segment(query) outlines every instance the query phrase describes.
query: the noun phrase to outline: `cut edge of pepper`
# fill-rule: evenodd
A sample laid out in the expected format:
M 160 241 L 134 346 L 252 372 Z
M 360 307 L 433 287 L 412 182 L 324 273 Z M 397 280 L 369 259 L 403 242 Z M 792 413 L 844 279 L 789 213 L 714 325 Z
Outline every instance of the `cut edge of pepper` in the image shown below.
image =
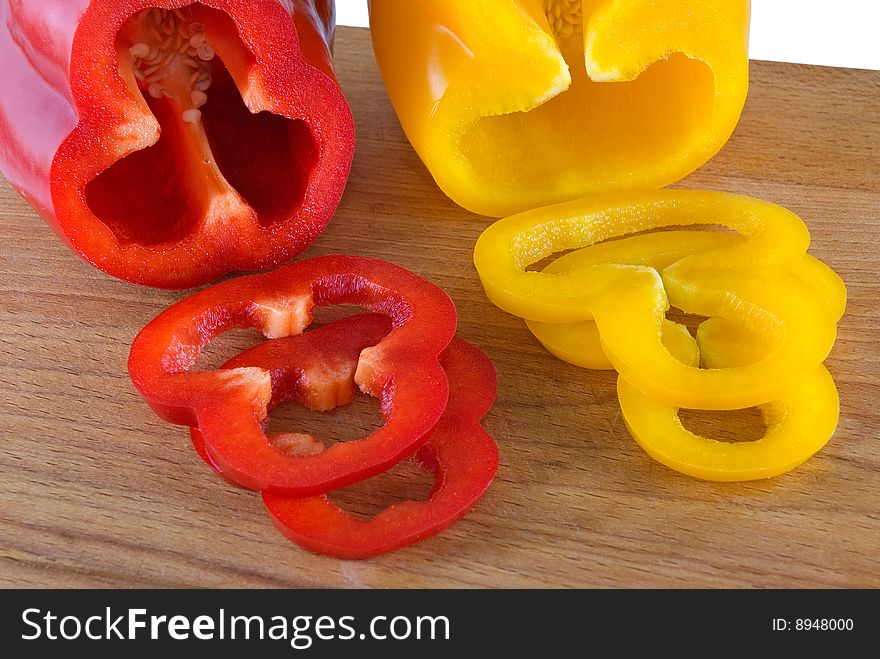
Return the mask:
M 75 34 L 71 68 L 71 93 L 81 112 L 72 132 L 62 142 L 52 161 L 50 183 L 53 206 L 50 222 L 75 251 L 98 268 L 127 281 L 164 288 L 183 288 L 203 284 L 234 269 L 261 270 L 282 264 L 308 246 L 326 226 L 342 197 L 353 157 L 353 117 L 331 72 L 303 58 L 301 27 L 277 1 L 261 7 L 238 0 L 134 0 L 124 9 L 111 4 L 92 3 L 85 11 Z M 193 202 L 188 191 L 176 191 L 169 200 L 156 198 L 148 190 L 162 187 L 161 181 L 149 184 L 150 178 L 174 179 L 159 167 L 133 166 L 146 172 L 147 193 L 127 195 L 118 180 L 108 179 L 101 194 L 106 206 L 95 213 L 93 183 L 112 168 L 162 143 L 161 128 L 148 103 L 169 101 L 159 88 L 155 99 L 147 87 L 142 95 L 134 69 L 123 75 L 111 52 L 130 60 L 132 47 L 140 53 L 139 41 L 118 49 L 117 38 L 125 23 L 140 12 L 158 7 L 172 12 L 191 7 L 197 19 L 212 13 L 224 16 L 244 54 L 236 59 L 220 39 L 211 38 L 211 48 L 224 59 L 220 67 L 236 91 L 243 113 L 261 126 L 273 123 L 265 142 L 275 149 L 264 156 L 271 160 L 277 151 L 292 154 L 294 169 L 251 166 L 234 141 L 217 155 L 209 103 L 190 97 L 194 107 L 181 106 L 176 114 L 183 126 L 208 125 L 208 139 L 198 134 L 193 142 L 205 147 L 196 151 L 213 156 L 195 158 L 193 166 L 220 168 L 214 182 L 229 189 L 225 196 L 202 192 L 208 203 Z M 242 26 L 246 12 L 258 12 L 270 24 L 273 43 L 256 43 Z M 287 67 L 267 69 L 267 49 L 288 63 Z M 187 122 L 182 116 L 197 109 L 202 115 L 199 122 Z M 107 62 L 94 55 L 106 40 Z M 115 179 L 132 180 L 131 189 L 142 184 L 127 175 Z M 288 35 L 280 53 L 273 52 L 284 35 Z M 287 141 L 306 146 L 288 151 Z M 339 112 L 334 121 L 325 121 L 325 115 Z M 251 181 L 244 191 L 239 182 L 243 178 Z M 288 136 L 275 140 L 278 129 Z M 281 177 L 289 183 L 275 186 Z M 288 182 L 301 177 L 298 186 Z M 277 176 L 264 176 L 275 169 Z M 201 254 L 194 263 L 191 254 Z M 303 172 L 291 177 L 289 171 Z

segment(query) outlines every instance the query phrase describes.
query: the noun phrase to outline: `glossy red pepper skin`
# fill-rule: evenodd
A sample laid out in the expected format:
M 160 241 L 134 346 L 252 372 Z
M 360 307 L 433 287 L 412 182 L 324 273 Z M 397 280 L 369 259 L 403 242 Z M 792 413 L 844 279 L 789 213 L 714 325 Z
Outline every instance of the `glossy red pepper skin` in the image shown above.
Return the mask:
M 0 0 L 0 56 L 4 64 L 0 84 L 0 171 L 80 257 L 112 275 L 131 282 L 162 288 L 184 288 L 205 283 L 231 271 L 265 269 L 284 263 L 305 249 L 325 228 L 340 201 L 353 158 L 355 124 L 334 74 L 329 46 L 334 28 L 333 0 L 201 0 L 197 4 L 184 0 Z M 141 199 L 135 199 L 140 181 L 120 170 L 119 181 L 109 182 L 100 204 L 86 190 L 98 177 L 130 156 L 147 153 L 163 134 L 158 113 L 138 91 L 136 81 L 123 73 L 115 39 L 128 20 L 151 6 L 169 10 L 188 6 L 199 15 L 226 16 L 218 39 L 242 45 L 235 68 L 230 54 L 225 87 L 243 92 L 235 121 L 205 115 L 205 122 L 225 145 L 215 156 L 234 189 L 233 204 L 216 202 L 208 195 L 196 205 L 188 187 L 170 205 L 153 202 L 160 185 L 145 182 L 159 170 L 160 155 L 152 155 L 143 177 L 148 190 Z M 270 114 L 290 121 L 266 134 L 258 147 L 234 122 L 255 120 L 263 131 Z M 288 134 L 292 147 L 282 153 L 289 171 L 272 167 L 274 136 Z M 196 187 L 199 176 L 184 171 L 178 179 Z M 127 208 L 141 213 L 136 221 L 124 219 Z M 256 150 L 247 160 L 237 158 L 248 148 Z M 246 178 L 247 193 L 236 184 Z M 281 203 L 272 194 L 287 195 Z
M 492 363 L 479 349 L 456 338 L 440 358 L 450 382 L 450 394 L 446 410 L 424 446 L 412 457 L 416 464 L 436 477 L 435 486 L 428 501 L 408 501 L 388 508 L 369 521 L 360 521 L 334 504 L 326 495 L 298 499 L 264 492 L 263 501 L 278 529 L 298 545 L 314 552 L 349 559 L 363 559 L 391 551 L 440 533 L 461 518 L 476 504 L 493 480 L 499 461 L 497 445 L 479 423 L 495 401 L 498 380 Z M 391 328 L 387 318 L 373 313 L 346 318 L 306 334 L 262 343 L 228 361 L 222 368 L 262 368 L 272 373 L 273 393 L 269 408 L 293 400 L 311 409 L 327 410 L 331 399 L 343 406 L 355 397 L 353 375 L 362 346 L 378 343 Z M 225 479 L 224 471 L 213 463 L 199 428 L 191 429 L 192 443 L 204 461 Z
M 129 372 L 136 388 L 159 416 L 171 422 L 201 429 L 211 461 L 230 480 L 249 489 L 304 496 L 326 493 L 382 472 L 419 449 L 447 406 L 448 382 L 438 359 L 455 335 L 456 319 L 454 304 L 441 289 L 403 268 L 371 258 L 348 256 L 328 256 L 301 261 L 269 273 L 230 280 L 201 291 L 166 310 L 145 327 L 134 340 L 129 359 Z M 221 333 L 237 327 L 256 327 L 269 339 L 298 335 L 311 323 L 314 308 L 335 304 L 356 304 L 391 318 L 392 332 L 376 345 L 360 352 L 354 380 L 362 391 L 380 399 L 387 424 L 362 441 L 341 443 L 306 459 L 286 455 L 271 446 L 261 426 L 273 394 L 271 374 L 262 368 L 241 368 L 200 372 L 190 371 L 203 347 Z

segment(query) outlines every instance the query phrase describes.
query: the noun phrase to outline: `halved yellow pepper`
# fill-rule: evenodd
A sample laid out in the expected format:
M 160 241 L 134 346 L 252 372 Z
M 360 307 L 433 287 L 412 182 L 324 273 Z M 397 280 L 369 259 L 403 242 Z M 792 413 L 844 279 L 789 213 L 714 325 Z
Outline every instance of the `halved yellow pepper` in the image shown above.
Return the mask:
M 375 54 L 388 92 L 406 135 L 443 191 L 461 206 L 484 215 L 503 216 L 536 207 L 596 194 L 658 188 L 679 180 L 709 160 L 726 143 L 738 120 L 749 88 L 747 50 L 750 2 L 741 0 L 370 0 L 370 19 Z
M 725 248 L 741 243 L 744 238 L 736 234 L 711 231 L 665 231 L 657 233 L 644 234 L 590 246 L 562 256 L 544 268 L 543 273 L 559 273 L 605 263 L 616 263 L 622 265 L 643 265 L 662 270 L 685 256 L 708 250 Z M 530 330 L 548 351 L 567 362 L 590 369 L 613 370 L 613 366 L 602 348 L 598 327 L 593 320 L 574 323 L 562 323 L 556 324 L 526 321 Z M 792 274 L 810 285 L 825 302 L 835 322 L 839 321 L 844 312 L 846 303 L 846 288 L 840 277 L 828 266 L 811 256 L 807 255 L 792 268 Z M 675 354 L 666 341 L 667 326 L 664 330 L 664 344 Z
M 836 323 L 827 305 L 810 285 L 788 273 L 804 258 L 809 242 L 808 231 L 799 217 L 777 205 L 746 197 L 724 193 L 667 190 L 633 196 L 594 198 L 538 209 L 498 221 L 482 234 L 475 249 L 474 261 L 488 297 L 500 308 L 529 320 L 556 324 L 596 319 L 605 353 L 618 372 L 628 381 L 658 400 L 674 406 L 702 409 L 738 409 L 777 399 L 797 378 L 813 371 L 825 359 L 835 340 Z M 527 272 L 525 268 L 557 252 L 585 247 L 607 239 L 656 228 L 720 223 L 745 237 L 731 246 L 694 253 L 676 261 L 660 272 L 648 266 L 603 263 L 560 273 Z M 769 338 L 773 346 L 767 357 L 752 365 L 706 370 L 682 363 L 663 345 L 663 328 L 670 303 L 688 313 L 727 318 Z
M 826 368 L 820 366 L 797 380 L 779 399 L 759 406 L 767 429 L 759 440 L 748 442 L 723 442 L 692 433 L 682 425 L 677 408 L 655 400 L 631 385 L 622 376 L 618 380 L 618 396 L 624 420 L 631 434 L 650 456 L 673 469 L 701 479 L 717 481 L 741 481 L 772 477 L 786 472 L 801 464 L 823 447 L 834 433 L 839 417 L 839 398 L 834 382 Z M 759 336 L 753 335 L 725 319 L 715 318 L 702 323 L 697 339 L 703 361 L 709 368 L 727 368 L 756 363 L 771 347 Z M 690 358 L 690 352 L 678 354 L 683 359 Z

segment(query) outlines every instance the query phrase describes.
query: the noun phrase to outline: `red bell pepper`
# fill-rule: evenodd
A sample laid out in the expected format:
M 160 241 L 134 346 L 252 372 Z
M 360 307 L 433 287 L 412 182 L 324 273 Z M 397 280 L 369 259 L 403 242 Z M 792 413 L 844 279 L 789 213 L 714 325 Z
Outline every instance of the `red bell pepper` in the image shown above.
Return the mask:
M 63 0 L 0 0 L 0 170 L 80 256 L 104 271 L 131 282 L 165 288 L 181 288 L 202 284 L 236 269 L 264 269 L 283 263 L 302 251 L 324 229 L 340 201 L 352 161 L 354 145 L 354 122 L 334 75 L 329 45 L 335 28 L 333 0 Z
M 493 439 L 479 423 L 494 403 L 497 387 L 496 372 L 490 360 L 475 347 L 455 338 L 441 358 L 450 383 L 448 407 L 426 443 L 413 457 L 421 468 L 435 476 L 435 485 L 428 501 L 408 501 L 389 507 L 368 521 L 360 521 L 332 503 L 326 495 L 301 499 L 265 492 L 262 499 L 278 529 L 297 544 L 313 552 L 349 559 L 362 559 L 388 552 L 419 541 L 439 533 L 463 517 L 483 495 L 493 479 L 499 464 L 498 449 Z
M 383 472 L 418 449 L 442 414 L 448 398 L 448 382 L 438 359 L 455 335 L 456 317 L 454 304 L 441 289 L 414 274 L 393 264 L 365 257 L 329 256 L 301 261 L 267 274 L 240 278 L 215 285 L 172 306 L 147 325 L 134 340 L 129 359 L 129 371 L 135 386 L 159 416 L 171 422 L 201 429 L 211 461 L 230 480 L 250 489 L 304 496 L 326 493 Z M 297 335 L 310 324 L 314 308 L 335 304 L 356 304 L 391 318 L 392 332 L 374 346 L 361 351 L 354 378 L 361 390 L 381 400 L 385 425 L 363 440 L 338 444 L 314 456 L 287 455 L 272 447 L 261 426 L 273 395 L 271 373 L 254 367 L 198 372 L 190 371 L 203 347 L 213 338 L 235 327 L 258 327 L 268 339 Z
M 311 551 L 349 559 L 359 559 L 385 553 L 439 533 L 465 515 L 484 493 L 496 473 L 499 459 L 497 445 L 479 423 L 494 402 L 498 383 L 493 365 L 479 349 L 456 338 L 440 358 L 450 383 L 449 401 L 441 419 L 413 460 L 423 469 L 435 475 L 436 485 L 427 502 L 408 501 L 385 510 L 368 522 L 361 521 L 344 512 L 325 495 L 302 499 L 264 492 L 263 500 L 277 527 L 294 542 Z M 377 343 L 391 329 L 387 317 L 365 314 L 347 318 L 305 334 L 262 343 L 225 363 L 223 369 L 260 368 L 272 374 L 272 393 L 269 409 L 292 399 L 313 410 L 324 411 L 349 403 L 355 395 L 354 375 L 359 353 L 365 346 Z M 314 455 L 324 450 L 323 444 L 309 435 L 290 433 L 270 438 L 275 447 L 299 455 Z M 214 464 L 199 428 L 190 430 L 194 446 L 204 460 L 225 478 L 224 472 Z

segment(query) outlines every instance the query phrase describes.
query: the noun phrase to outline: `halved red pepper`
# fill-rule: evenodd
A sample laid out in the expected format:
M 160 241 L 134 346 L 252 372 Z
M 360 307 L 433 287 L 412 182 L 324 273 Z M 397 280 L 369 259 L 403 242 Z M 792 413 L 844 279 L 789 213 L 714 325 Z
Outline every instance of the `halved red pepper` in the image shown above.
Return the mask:
M 230 480 L 250 489 L 303 496 L 326 493 L 382 472 L 419 449 L 442 414 L 448 398 L 448 382 L 438 359 L 455 335 L 456 319 L 454 304 L 440 288 L 404 269 L 383 261 L 357 256 L 328 256 L 301 261 L 267 274 L 240 278 L 215 285 L 172 306 L 147 325 L 134 340 L 129 359 L 129 372 L 136 387 L 159 416 L 171 422 L 201 429 L 211 462 Z M 299 334 L 311 323 L 313 308 L 335 304 L 356 304 L 391 318 L 391 333 L 374 346 L 361 351 L 354 378 L 361 390 L 381 400 L 385 425 L 365 439 L 338 444 L 314 456 L 287 455 L 272 446 L 261 425 L 273 395 L 271 374 L 261 367 L 201 372 L 190 371 L 203 347 L 215 337 L 235 327 L 258 327 L 268 339 Z
M 428 501 L 408 501 L 388 508 L 367 522 L 354 518 L 322 495 L 303 499 L 264 492 L 263 499 L 276 526 L 290 539 L 310 551 L 350 559 L 360 559 L 392 551 L 439 533 L 464 516 L 476 504 L 494 478 L 499 462 L 497 445 L 479 423 L 494 403 L 498 380 L 492 362 L 476 347 L 455 338 L 440 359 L 450 381 L 450 395 L 446 410 L 424 446 L 412 458 L 423 469 L 435 475 L 436 483 Z M 232 359 L 221 367 L 225 369 L 256 367 L 271 372 L 273 393 L 268 409 L 291 399 L 313 410 L 324 411 L 349 403 L 355 396 L 354 375 L 360 351 L 364 346 L 378 343 L 390 329 L 388 318 L 373 313 L 346 318 L 303 335 L 264 342 Z M 285 452 L 304 456 L 324 451 L 323 443 L 308 434 L 286 433 L 272 437 L 273 446 Z M 202 433 L 196 428 L 190 430 L 194 446 L 205 461 L 223 476 L 208 454 Z
M 0 84 L 0 170 L 77 254 L 104 271 L 131 282 L 165 288 L 182 288 L 205 283 L 233 270 L 269 268 L 289 260 L 309 245 L 326 226 L 341 199 L 354 153 L 353 119 L 334 75 L 329 46 L 334 30 L 333 0 L 70 0 L 0 0 L 0 57 L 4 63 Z

